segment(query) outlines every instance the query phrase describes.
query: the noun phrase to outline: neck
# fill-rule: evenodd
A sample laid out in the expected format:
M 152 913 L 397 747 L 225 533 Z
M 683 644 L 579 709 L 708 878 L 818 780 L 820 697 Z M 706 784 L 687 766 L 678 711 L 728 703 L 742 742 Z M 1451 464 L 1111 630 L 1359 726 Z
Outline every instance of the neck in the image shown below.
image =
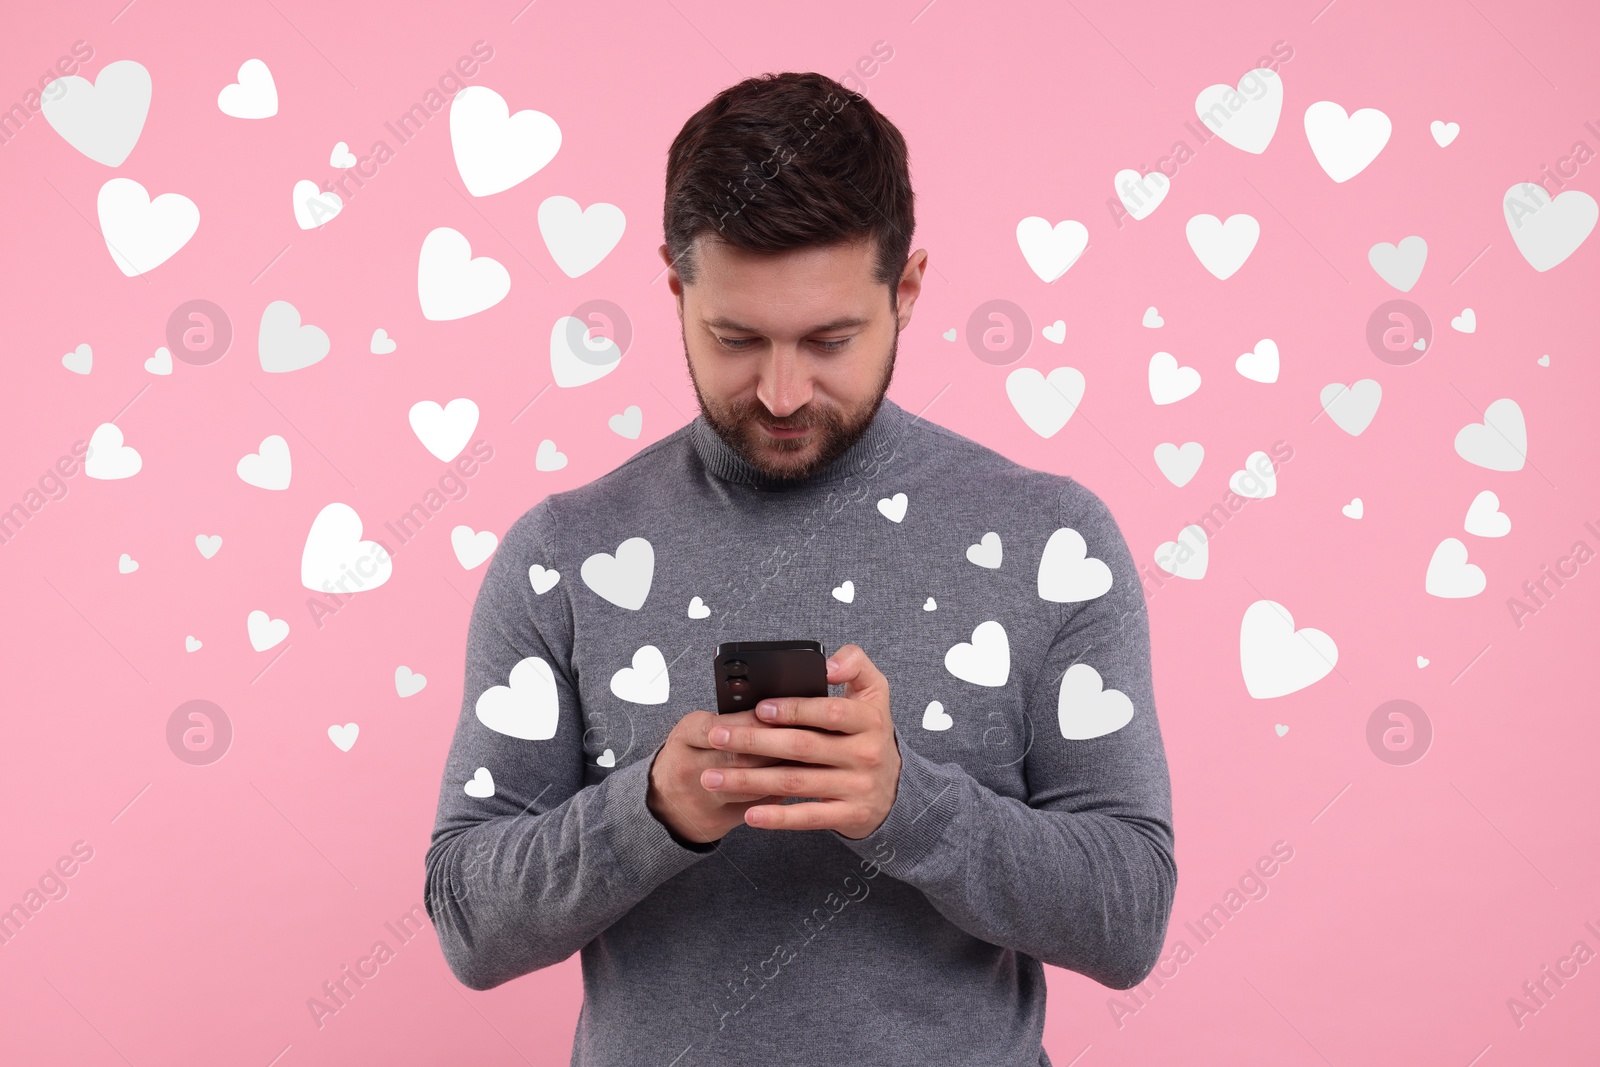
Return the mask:
M 723 480 L 768 490 L 797 491 L 810 487 L 835 484 L 854 474 L 860 474 L 892 455 L 903 432 L 916 418 L 884 395 L 876 413 L 861 437 L 823 468 L 804 478 L 782 478 L 757 468 L 725 442 L 700 413 L 690 425 L 689 435 L 695 450 L 708 472 Z

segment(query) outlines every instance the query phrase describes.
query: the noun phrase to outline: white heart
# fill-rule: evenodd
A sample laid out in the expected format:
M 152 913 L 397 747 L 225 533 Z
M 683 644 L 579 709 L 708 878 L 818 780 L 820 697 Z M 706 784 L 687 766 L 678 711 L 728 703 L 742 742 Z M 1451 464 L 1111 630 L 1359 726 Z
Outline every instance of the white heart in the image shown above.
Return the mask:
M 615 554 L 597 552 L 587 557 L 580 566 L 580 577 L 593 592 L 614 605 L 631 610 L 638 610 L 646 601 L 652 585 L 655 556 L 652 543 L 642 535 L 626 538 L 619 544 Z
M 952 342 L 956 340 L 957 336 L 957 332 L 953 327 L 943 332 L 942 336 L 946 340 Z
M 118 565 L 119 573 L 125 574 L 134 572 L 138 569 L 139 565 L 137 561 L 133 560 L 128 553 L 122 553 L 119 559 Z
M 527 108 L 511 114 L 507 102 L 498 92 L 477 84 L 458 91 L 450 108 L 451 141 L 457 168 L 469 192 L 477 198 L 509 189 L 535 174 L 552 160 L 563 142 L 559 125 L 548 114 Z
M 608 747 L 597 757 L 596 762 L 598 766 L 610 768 L 615 766 L 616 757 L 612 749 Z
M 1042 329 L 1042 334 L 1045 338 L 1053 343 L 1060 344 L 1065 341 L 1066 325 L 1064 320 L 1059 319 Z
M 1142 220 L 1150 215 L 1164 200 L 1170 189 L 1170 181 L 1159 171 L 1142 174 L 1136 170 L 1124 168 L 1113 175 L 1113 187 L 1129 215 L 1136 220 Z
M 220 550 L 222 539 L 220 535 L 206 535 L 202 534 L 195 537 L 196 546 L 203 558 L 210 559 Z
M 1348 504 L 1344 505 L 1341 509 L 1342 513 L 1350 518 L 1360 520 L 1364 514 L 1364 506 L 1360 497 L 1356 497 Z
M 384 328 L 377 328 L 373 334 L 369 346 L 369 350 L 372 354 L 385 355 L 393 353 L 397 347 L 397 342 L 391 339 Z
M 934 597 L 930 596 L 925 601 L 923 607 L 923 611 L 931 611 L 936 610 L 937 605 Z
M 1252 68 L 1241 76 L 1236 87 L 1220 83 L 1206 87 L 1196 97 L 1195 110 L 1198 117 L 1227 143 L 1252 154 L 1261 154 L 1270 143 L 1279 122 L 1283 99 L 1283 83 L 1274 71 L 1264 68 Z
M 492 686 L 481 693 L 475 703 L 475 714 L 482 725 L 495 732 L 525 740 L 545 740 L 554 736 L 558 722 L 558 694 L 552 668 L 543 658 L 532 656 L 521 659 L 510 671 L 507 685 Z
M 427 680 L 424 675 L 414 673 L 408 666 L 402 665 L 395 670 L 394 682 L 397 693 L 402 698 L 413 696 L 425 687 Z
M 1189 245 L 1205 269 L 1220 280 L 1231 276 L 1246 262 L 1259 240 L 1260 228 L 1256 219 L 1248 214 L 1239 213 L 1229 216 L 1225 222 L 1211 214 L 1197 214 L 1189 219 L 1185 231 Z
M 253 58 L 245 61 L 238 69 L 238 80 L 224 87 L 218 94 L 217 105 L 223 113 L 232 117 L 247 119 L 258 119 L 274 116 L 278 109 L 278 95 L 271 72 L 262 60 Z
M 1287 725 L 1281 724 L 1277 724 L 1275 727 L 1275 731 L 1280 738 L 1288 732 L 1289 728 Z
M 1204 458 L 1204 448 L 1199 442 L 1189 441 L 1180 446 L 1165 442 L 1158 444 L 1154 451 L 1155 462 L 1165 477 L 1178 488 L 1186 485 L 1198 470 Z
M 275 434 L 264 438 L 258 447 L 258 451 L 242 457 L 236 465 L 236 473 L 245 483 L 263 489 L 279 491 L 288 489 L 291 479 L 291 456 L 286 440 L 280 435 Z
M 1474 310 L 1470 307 L 1463 310 L 1460 315 L 1452 318 L 1451 323 L 1452 328 L 1460 332 L 1471 333 L 1475 332 L 1476 320 Z
M 402 664 L 395 668 L 395 692 L 403 697 L 414 696 L 422 691 L 422 686 L 427 686 L 427 678 Z
M 1460 125 L 1455 122 L 1446 123 L 1439 120 L 1433 120 L 1430 124 L 1430 132 L 1437 144 L 1441 147 L 1446 147 L 1454 141 L 1460 132 Z
M 1441 541 L 1432 554 L 1425 577 L 1425 591 L 1434 596 L 1444 598 L 1462 598 L 1474 596 L 1486 589 L 1486 577 L 1481 568 L 1467 561 L 1467 548 L 1458 538 L 1448 537 Z
M 81 375 L 86 375 L 91 372 L 93 359 L 91 346 L 86 343 L 77 346 L 75 350 L 63 355 L 61 362 L 66 369 Z
M 314 181 L 303 179 L 296 182 L 292 191 L 292 205 L 294 217 L 300 229 L 305 230 L 317 229 L 339 214 L 344 206 L 342 198 L 335 192 L 322 190 Z
M 1040 597 L 1051 602 L 1068 603 L 1092 600 L 1102 595 L 1112 587 L 1113 575 L 1108 565 L 1100 559 L 1088 556 L 1087 542 L 1077 530 L 1061 526 L 1051 533 L 1041 554 L 1037 576 L 1037 590 Z
M 1600 206 L 1591 194 L 1578 190 L 1568 189 L 1552 200 L 1541 186 L 1531 183 L 1521 183 L 1508 190 L 1503 199 L 1503 211 L 1506 222 L 1520 253 L 1536 271 L 1543 272 L 1563 262 L 1586 241 L 1600 219 Z
M 353 722 L 342 725 L 333 725 L 328 727 L 327 732 L 330 739 L 341 751 L 348 752 L 353 746 L 356 741 L 359 731 L 358 725 Z
M 1258 450 L 1247 456 L 1244 469 L 1237 470 L 1229 477 L 1229 488 L 1239 496 L 1252 499 L 1266 499 L 1275 495 L 1277 473 L 1266 453 Z
M 1158 312 L 1156 306 L 1149 306 L 1145 312 L 1142 321 L 1142 325 L 1148 328 L 1161 328 L 1164 324 L 1164 319 Z
M 151 98 L 152 84 L 149 71 L 134 60 L 119 60 L 102 67 L 92 84 L 85 78 L 75 75 L 55 79 L 44 87 L 39 106 L 48 122 L 67 143 L 87 157 L 106 166 L 116 167 L 125 161 L 137 143 L 146 119 Z
M 667 663 L 659 648 L 651 643 L 639 647 L 632 655 L 631 666 L 618 669 L 610 677 L 610 690 L 617 698 L 634 703 L 651 705 L 667 703 L 670 692 L 670 682 Z
M 499 303 L 510 291 L 510 275 L 504 266 L 489 256 L 472 257 L 470 244 L 463 234 L 449 227 L 437 227 L 427 234 L 422 245 L 418 262 L 418 298 L 424 318 L 434 321 L 456 320 L 481 312 Z
M 157 348 L 153 356 L 148 358 L 144 363 L 144 368 L 147 372 L 158 375 L 170 375 L 173 370 L 173 363 L 171 353 L 165 346 Z
M 966 550 L 966 559 L 976 565 L 992 569 L 1001 567 L 1002 558 L 1002 542 L 997 532 L 989 531 L 982 536 L 979 543 L 969 545 Z
M 1053 226 L 1047 219 L 1039 216 L 1028 216 L 1018 222 L 1016 229 L 1016 240 L 1028 265 L 1042 281 L 1051 282 L 1062 275 L 1078 260 L 1088 243 L 1088 230 L 1083 224 L 1074 220 L 1065 220 Z
M 1464 528 L 1466 532 L 1479 536 L 1492 538 L 1505 536 L 1511 530 L 1511 521 L 1508 516 L 1499 510 L 1499 500 L 1497 494 L 1491 490 L 1482 490 L 1472 501 L 1465 518 Z
M 921 722 L 923 729 L 931 731 L 942 731 L 950 729 L 953 724 L 953 718 L 945 711 L 941 702 L 933 699 L 926 707 Z
M 329 161 L 330 166 L 341 169 L 348 169 L 357 165 L 357 158 L 349 149 L 346 142 L 340 141 L 334 147 L 330 154 Z
M 473 778 L 465 783 L 463 787 L 465 794 L 475 798 L 484 799 L 495 795 L 495 787 L 491 772 L 485 767 L 477 767 Z
M 700 596 L 696 595 L 691 600 L 687 610 L 687 614 L 689 618 L 699 619 L 708 617 L 710 613 L 710 608 L 705 604 Z
M 318 363 L 330 352 L 331 342 L 326 332 L 315 325 L 304 324 L 297 308 L 289 301 L 277 300 L 269 303 L 263 312 L 258 333 L 258 360 L 263 370 L 272 373 L 292 372 Z
M 558 450 L 553 440 L 546 438 L 541 441 L 536 450 L 535 463 L 536 469 L 540 471 L 551 471 L 563 469 L 568 464 L 568 458 L 566 454 Z
M 1086 740 L 1112 733 L 1124 727 L 1132 720 L 1135 710 L 1131 699 L 1123 692 L 1114 688 L 1103 688 L 1102 677 L 1096 669 L 1086 663 L 1078 662 L 1068 667 L 1061 677 L 1058 698 L 1058 723 L 1062 737 L 1071 740 Z
M 1238 373 L 1250 380 L 1266 384 L 1276 383 L 1280 370 L 1279 348 L 1272 339 L 1263 339 L 1254 346 L 1253 350 L 1237 357 L 1235 366 Z
M 1430 660 L 1420 655 L 1415 658 L 1419 669 L 1424 668 L 1430 663 Z
M 642 431 L 642 410 L 639 405 L 629 405 L 623 412 L 611 415 L 608 420 L 608 425 L 611 430 L 621 436 L 631 439 L 637 439 Z
M 497 535 L 490 531 L 475 531 L 468 525 L 457 525 L 451 531 L 451 544 L 459 563 L 467 570 L 474 569 L 492 556 L 499 542 Z
M 1047 376 L 1032 367 L 1016 368 L 1006 377 L 1006 393 L 1013 407 L 1026 425 L 1042 438 L 1052 437 L 1063 428 L 1081 403 L 1086 387 L 1084 375 L 1073 367 L 1062 366 L 1052 369 Z
M 426 449 L 439 460 L 447 463 L 455 459 L 467 445 L 479 424 L 480 412 L 478 405 L 469 398 L 456 398 L 444 406 L 432 400 L 419 401 L 410 406 L 408 418 L 413 432 Z
M 1151 356 L 1148 367 L 1148 387 L 1153 402 L 1159 405 L 1174 403 L 1193 394 L 1201 385 L 1201 376 L 1194 367 L 1180 366 L 1174 356 L 1167 352 L 1157 352 Z
M 1413 235 L 1403 238 L 1397 246 L 1382 241 L 1371 246 L 1368 255 L 1369 263 L 1381 279 L 1402 292 L 1410 291 L 1420 277 L 1427 258 L 1427 244 L 1423 237 Z
M 844 603 L 852 603 L 854 596 L 854 589 L 853 580 L 846 580 L 840 585 L 831 589 L 832 597 Z
M 624 233 L 625 219 L 623 211 L 614 204 L 597 202 L 584 209 L 573 198 L 558 195 L 547 198 L 540 203 L 537 215 L 538 227 L 552 258 L 568 277 L 578 277 L 598 266 L 620 241 Z
M 192 653 L 199 650 L 202 646 L 202 642 L 190 635 L 185 638 L 185 650 Z
M 1240 631 L 1240 666 L 1247 690 L 1253 698 L 1262 699 L 1287 695 L 1311 685 L 1332 671 L 1337 661 L 1337 646 L 1328 634 L 1313 628 L 1295 629 L 1292 616 L 1280 603 L 1263 599 L 1251 603 L 1243 615 Z
M 885 517 L 898 524 L 903 520 L 908 504 L 907 494 L 903 492 L 897 492 L 890 498 L 879 498 L 876 503 L 877 510 Z
M 1550 364 L 1550 358 L 1548 354 L 1544 354 L 1535 362 L 1544 367 L 1548 367 Z
M 301 579 L 303 586 L 316 592 L 338 592 L 346 595 L 384 585 L 392 575 L 392 559 L 383 545 L 377 541 L 361 539 L 363 527 L 360 517 L 351 506 L 334 501 L 320 510 L 308 532 L 301 558 Z
M 1392 130 L 1391 121 L 1385 113 L 1373 108 L 1363 108 L 1349 114 L 1337 103 L 1325 100 L 1314 103 L 1307 108 L 1304 118 L 1305 131 L 1314 155 L 1325 172 L 1336 182 L 1341 183 L 1360 173 L 1375 159 L 1389 140 Z
M 1156 550 L 1154 557 L 1156 564 L 1169 574 L 1191 580 L 1202 579 L 1207 570 L 1209 557 L 1209 538 L 1204 528 L 1197 524 L 1189 524 L 1182 529 L 1176 541 L 1163 542 Z
M 1523 413 L 1515 401 L 1508 398 L 1499 398 L 1486 408 L 1483 422 L 1467 424 L 1458 431 L 1453 444 L 1457 454 L 1469 462 L 1487 469 L 1503 471 L 1519 471 L 1526 461 L 1527 431 Z
M 134 448 L 125 445 L 122 430 L 112 422 L 99 424 L 91 436 L 84 464 L 84 473 L 92 479 L 115 480 L 130 477 L 142 470 L 142 457 Z
M 126 277 L 140 275 L 156 268 L 185 246 L 197 230 L 200 217 L 199 209 L 192 200 L 178 193 L 164 193 L 152 199 L 143 185 L 131 179 L 114 177 L 102 185 L 96 200 L 101 233 L 116 266 Z
M 288 635 L 290 627 L 286 620 L 271 618 L 267 612 L 258 609 L 250 611 L 247 617 L 247 631 L 251 645 L 258 652 L 267 650 L 282 642 Z
M 543 565 L 535 563 L 530 566 L 528 572 L 531 585 L 537 595 L 543 595 L 556 585 L 560 577 L 559 571 L 552 569 L 546 569 Z
M 582 386 L 608 375 L 620 365 L 621 349 L 613 339 L 602 334 L 596 336 L 591 334 L 591 326 L 582 319 L 572 316 L 562 316 L 553 324 L 550 339 L 550 366 L 557 386 L 568 388 Z
M 1372 379 L 1361 379 L 1349 386 L 1338 382 L 1328 384 L 1321 391 L 1319 398 L 1325 411 L 1339 428 L 1353 436 L 1359 436 L 1371 423 L 1381 402 L 1382 390 L 1380 384 Z
M 1009 641 L 1004 627 L 997 620 L 986 620 L 973 629 L 971 641 L 957 642 L 948 649 L 944 658 L 944 666 L 954 676 L 970 683 L 990 687 L 1004 686 L 1009 675 Z

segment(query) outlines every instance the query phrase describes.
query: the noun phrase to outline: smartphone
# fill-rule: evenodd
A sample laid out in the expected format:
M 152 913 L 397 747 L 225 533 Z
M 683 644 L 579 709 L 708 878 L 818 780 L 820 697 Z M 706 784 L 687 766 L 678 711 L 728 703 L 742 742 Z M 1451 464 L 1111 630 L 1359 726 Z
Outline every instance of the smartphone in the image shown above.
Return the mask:
M 761 699 L 772 697 L 815 697 L 828 695 L 826 657 L 819 641 L 752 641 L 721 643 L 717 647 L 713 662 L 718 714 L 752 710 Z

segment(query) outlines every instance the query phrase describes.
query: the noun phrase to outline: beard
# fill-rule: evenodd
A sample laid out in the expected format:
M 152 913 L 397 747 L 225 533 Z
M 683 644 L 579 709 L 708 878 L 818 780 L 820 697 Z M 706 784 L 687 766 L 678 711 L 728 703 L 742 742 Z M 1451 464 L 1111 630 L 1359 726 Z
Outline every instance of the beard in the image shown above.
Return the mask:
M 696 380 L 684 338 L 685 358 L 703 418 L 711 429 L 742 459 L 766 477 L 786 482 L 798 482 L 814 476 L 843 454 L 864 435 L 878 411 L 892 378 L 899 345 L 897 328 L 885 369 L 874 396 L 851 412 L 809 404 L 782 420 L 773 419 L 760 399 L 726 404 L 708 399 Z M 781 429 L 806 429 L 810 431 L 804 438 L 774 438 L 763 429 L 761 422 L 769 422 Z

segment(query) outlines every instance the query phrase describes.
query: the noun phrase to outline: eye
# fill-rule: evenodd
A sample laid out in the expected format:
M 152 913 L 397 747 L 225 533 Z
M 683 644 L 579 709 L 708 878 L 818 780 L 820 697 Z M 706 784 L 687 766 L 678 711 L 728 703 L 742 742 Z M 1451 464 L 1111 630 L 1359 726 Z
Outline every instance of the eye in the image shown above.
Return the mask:
M 846 338 L 835 341 L 819 341 L 815 342 L 822 351 L 827 352 L 834 352 L 839 350 L 849 343 L 850 338 Z
M 726 348 L 737 351 L 742 350 L 746 348 L 753 343 L 753 339 L 745 338 L 728 338 L 717 336 L 717 341 Z

